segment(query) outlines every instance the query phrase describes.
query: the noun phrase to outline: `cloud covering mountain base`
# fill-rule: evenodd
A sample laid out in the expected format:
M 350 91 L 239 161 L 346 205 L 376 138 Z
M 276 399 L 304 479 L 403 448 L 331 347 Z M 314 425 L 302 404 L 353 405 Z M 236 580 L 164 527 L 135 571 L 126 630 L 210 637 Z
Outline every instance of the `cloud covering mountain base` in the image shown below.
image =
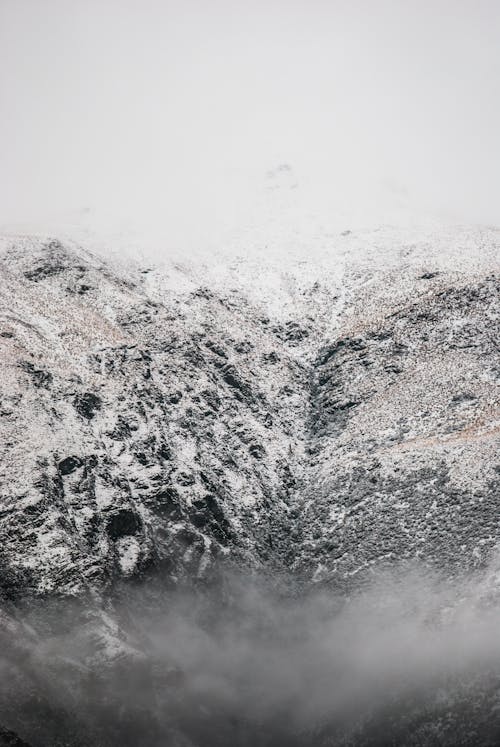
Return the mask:
M 301 589 L 294 579 L 273 580 L 225 572 L 213 584 L 167 591 L 156 583 L 125 589 L 102 610 L 83 603 L 55 602 L 23 607 L 21 628 L 16 629 L 16 644 L 2 646 L 0 700 L 4 723 L 30 744 L 190 746 L 367 745 L 495 744 L 500 732 L 499 694 L 500 646 L 498 638 L 499 607 L 492 592 L 495 569 L 474 578 L 451 583 L 412 567 L 382 574 L 348 599 L 329 590 Z M 103 658 L 97 620 L 121 640 L 121 651 L 113 661 Z

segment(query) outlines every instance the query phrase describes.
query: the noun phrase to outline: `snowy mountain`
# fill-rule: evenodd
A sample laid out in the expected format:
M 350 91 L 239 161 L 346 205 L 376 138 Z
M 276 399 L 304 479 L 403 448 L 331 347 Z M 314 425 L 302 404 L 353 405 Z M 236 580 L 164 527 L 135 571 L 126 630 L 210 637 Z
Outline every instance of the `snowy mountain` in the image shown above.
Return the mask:
M 105 259 L 70 241 L 26 236 L 3 237 L 0 256 L 0 492 L 1 636 L 16 652 L 2 664 L 16 685 L 17 705 L 3 688 L 0 695 L 4 744 L 126 744 L 124 726 L 114 734 L 107 715 L 86 733 L 72 699 L 42 700 L 46 684 L 40 672 L 53 626 L 79 632 L 76 650 L 55 656 L 52 666 L 75 684 L 83 670 L 96 671 L 103 682 L 111 668 L 144 659 L 144 644 L 123 619 L 120 604 L 145 588 L 161 599 L 187 583 L 202 589 L 216 582 L 221 569 L 280 577 L 291 573 L 300 588 L 328 589 L 345 596 L 364 586 L 379 571 L 416 563 L 457 580 L 489 568 L 498 547 L 498 343 L 499 303 L 497 267 L 500 233 L 493 229 L 444 229 L 416 232 L 387 229 L 323 236 L 313 257 L 298 251 L 267 257 L 264 245 L 247 260 L 230 253 L 160 265 Z M 168 723 L 168 731 L 129 733 L 130 744 L 231 744 L 235 733 L 213 737 L 205 721 L 204 738 L 191 726 Z M 331 744 L 332 734 L 301 736 L 297 744 Z M 177 675 L 164 661 L 169 693 L 175 698 Z M 281 744 L 282 736 L 255 736 L 252 744 Z

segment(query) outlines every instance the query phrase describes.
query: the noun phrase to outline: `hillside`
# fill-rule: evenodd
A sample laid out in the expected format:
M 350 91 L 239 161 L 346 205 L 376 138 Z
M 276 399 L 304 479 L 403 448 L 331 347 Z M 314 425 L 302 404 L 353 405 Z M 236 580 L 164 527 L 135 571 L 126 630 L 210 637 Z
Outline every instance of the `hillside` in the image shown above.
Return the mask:
M 204 590 L 230 569 L 256 576 L 292 576 L 299 590 L 326 589 L 335 594 L 351 594 L 387 569 L 418 565 L 457 580 L 490 569 L 500 540 L 498 465 L 499 294 L 497 277 L 500 234 L 492 229 L 458 229 L 415 238 L 387 229 L 369 234 L 339 235 L 337 251 L 311 257 L 214 257 L 157 266 L 107 259 L 72 242 L 24 236 L 2 238 L 0 258 L 0 493 L 1 635 L 26 654 L 4 662 L 20 687 L 17 708 L 2 690 L 3 724 L 35 747 L 47 743 L 54 704 L 39 705 L 40 656 L 60 614 L 67 632 L 79 628 L 80 651 L 53 660 L 78 681 L 78 666 L 93 668 L 98 645 L 100 678 L 117 663 L 144 657 L 144 646 L 124 621 L 120 604 L 150 588 L 157 602 L 187 584 Z M 115 744 L 107 726 L 85 742 L 85 730 L 59 717 L 77 707 L 62 700 L 54 717 L 62 744 Z M 169 724 L 171 744 L 196 745 L 201 737 Z M 25 697 L 34 709 L 29 719 L 19 706 Z M 310 744 L 330 744 L 328 733 Z M 45 715 L 43 728 L 34 701 Z

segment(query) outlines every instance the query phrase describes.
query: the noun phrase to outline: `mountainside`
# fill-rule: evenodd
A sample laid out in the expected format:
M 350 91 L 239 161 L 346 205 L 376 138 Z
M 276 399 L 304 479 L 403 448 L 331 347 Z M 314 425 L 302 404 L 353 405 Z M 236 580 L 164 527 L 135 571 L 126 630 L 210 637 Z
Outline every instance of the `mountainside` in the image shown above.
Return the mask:
M 194 263 L 173 262 L 162 268 L 105 260 L 66 241 L 26 237 L 3 238 L 0 256 L 0 495 L 1 637 L 10 642 L 13 634 L 30 662 L 51 625 L 41 630 L 37 617 L 42 606 L 87 626 L 79 666 L 88 666 L 88 641 L 99 641 L 100 665 L 141 656 L 141 646 L 118 620 L 117 602 L 154 579 L 170 590 L 188 583 L 211 584 L 222 566 L 264 574 L 292 574 L 301 587 L 322 587 L 349 594 L 380 570 L 415 561 L 455 579 L 489 567 L 500 541 L 498 463 L 499 296 L 497 266 L 500 235 L 496 230 L 458 230 L 411 241 L 395 233 L 339 237 L 340 253 L 320 257 L 241 260 L 230 258 Z M 2 690 L 0 722 L 34 746 L 48 743 L 37 714 L 23 721 Z M 116 744 L 112 736 L 86 737 L 75 727 L 62 726 L 58 744 Z M 165 743 L 184 745 L 209 744 L 177 727 Z M 23 693 L 32 677 L 15 661 L 9 663 Z M 149 742 L 142 731 L 142 744 L 163 744 L 156 734 Z

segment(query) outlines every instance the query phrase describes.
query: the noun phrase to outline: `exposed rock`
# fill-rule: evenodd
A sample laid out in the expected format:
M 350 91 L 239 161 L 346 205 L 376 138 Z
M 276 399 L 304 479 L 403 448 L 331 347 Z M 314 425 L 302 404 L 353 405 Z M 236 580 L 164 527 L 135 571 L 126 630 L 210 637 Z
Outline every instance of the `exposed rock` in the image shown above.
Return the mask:
M 122 508 L 115 513 L 113 513 L 108 517 L 107 524 L 107 531 L 111 539 L 115 540 L 128 535 L 132 535 L 141 530 L 141 523 L 138 516 L 130 509 Z
M 48 388 L 52 382 L 53 378 L 51 373 L 42 369 L 37 369 L 32 363 L 27 361 L 22 361 L 19 365 L 25 372 L 31 376 L 33 382 L 36 387 Z
M 63 475 L 67 475 L 73 472 L 82 465 L 82 460 L 75 456 L 69 456 L 62 460 L 58 464 L 58 468 L 59 472 Z
M 78 395 L 74 400 L 74 406 L 78 413 L 83 417 L 90 420 L 95 416 L 96 412 L 100 410 L 102 406 L 102 402 L 99 396 L 89 392 L 85 392 Z

